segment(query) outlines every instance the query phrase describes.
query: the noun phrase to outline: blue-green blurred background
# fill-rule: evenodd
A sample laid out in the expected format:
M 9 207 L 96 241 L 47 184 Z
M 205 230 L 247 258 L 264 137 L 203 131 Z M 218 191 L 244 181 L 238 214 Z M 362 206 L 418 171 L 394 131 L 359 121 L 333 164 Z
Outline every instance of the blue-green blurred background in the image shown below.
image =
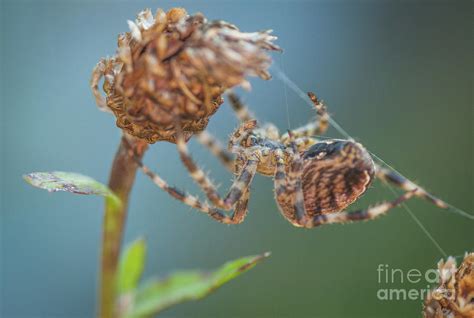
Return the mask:
M 59 170 L 81 172 L 106 183 L 111 162 L 120 138 L 113 116 L 97 111 L 88 85 L 91 70 L 99 58 L 115 52 L 117 34 L 127 30 L 126 21 L 144 8 L 183 6 L 191 13 L 202 11 L 209 19 L 224 19 L 247 31 L 272 28 L 285 52 L 273 55 L 275 61 L 304 91 L 313 90 L 325 100 L 332 114 L 342 126 L 371 150 L 405 174 L 460 208 L 473 214 L 472 1 L 321 1 L 317 2 L 285 1 L 8 1 L 1 4 L 1 248 L 1 317 L 91 317 L 95 311 L 103 201 L 95 197 L 83 197 L 64 193 L 52 194 L 32 188 L 22 180 L 22 174 L 33 171 Z M 143 235 L 148 239 L 149 253 L 145 276 L 164 275 L 178 269 L 211 269 L 230 259 L 271 250 L 270 259 L 202 301 L 178 306 L 164 313 L 163 317 L 421 317 L 421 301 L 381 301 L 376 298 L 377 289 L 388 287 L 377 282 L 378 264 L 387 264 L 392 268 L 425 270 L 433 267 L 443 255 L 407 212 L 400 208 L 375 221 L 341 226 L 326 226 L 310 230 L 296 229 L 280 216 L 273 198 L 272 179 L 258 176 L 253 184 L 249 215 L 243 224 L 236 226 L 222 225 L 172 199 L 139 173 L 132 195 L 125 242 Z M 287 90 L 288 118 L 284 84 L 276 78 L 268 82 L 252 79 L 253 91 L 243 94 L 243 99 L 261 120 L 274 122 L 283 130 L 307 123 L 314 111 L 291 91 Z M 407 204 L 447 254 L 458 255 L 473 248 L 473 221 L 442 210 L 416 199 Z M 198 193 L 178 159 L 174 145 L 162 143 L 151 147 L 144 160 L 171 183 Z M 221 186 L 222 193 L 230 183 L 232 177 L 196 142 L 192 140 L 190 146 L 196 158 Z M 208 129 L 225 140 L 237 123 L 227 104 L 212 119 Z M 364 206 L 394 196 L 383 185 L 378 182 L 356 206 Z M 427 285 L 405 283 L 388 286 L 402 288 L 423 288 Z M 341 137 L 332 129 L 329 136 Z

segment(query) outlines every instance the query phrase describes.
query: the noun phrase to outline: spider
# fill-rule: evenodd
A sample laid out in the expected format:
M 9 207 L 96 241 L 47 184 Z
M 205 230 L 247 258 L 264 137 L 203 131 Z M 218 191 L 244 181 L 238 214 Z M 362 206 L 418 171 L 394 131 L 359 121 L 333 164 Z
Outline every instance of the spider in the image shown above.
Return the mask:
M 420 197 L 430 201 L 440 208 L 448 208 L 447 204 L 404 177 L 376 164 L 369 153 L 361 144 L 354 141 L 337 139 L 319 140 L 313 136 L 322 135 L 329 127 L 329 117 L 325 105 L 312 93 L 308 93 L 319 118 L 304 126 L 281 135 L 276 127 L 272 124 L 259 125 L 235 94 L 229 93 L 230 103 L 241 123 L 230 138 L 227 151 L 222 147 L 217 139 L 207 132 L 201 133 L 198 137 L 199 141 L 221 160 L 227 168 L 235 173 L 235 179 L 226 196 L 222 198 L 209 178 L 195 163 L 190 155 L 182 132 L 178 128 L 177 148 L 181 159 L 192 178 L 204 192 L 210 204 L 167 184 L 158 174 L 154 173 L 137 158 L 137 162 L 143 172 L 151 178 L 155 184 L 176 199 L 207 214 L 216 221 L 227 224 L 239 224 L 246 218 L 251 183 L 256 173 L 274 178 L 275 199 L 282 214 L 290 223 L 298 227 L 311 228 L 324 224 L 337 223 L 374 219 L 414 196 Z M 393 201 L 379 203 L 372 207 L 348 213 L 345 209 L 363 194 L 375 178 L 388 182 L 404 190 L 403 194 Z M 232 212 L 229 216 L 223 210 Z

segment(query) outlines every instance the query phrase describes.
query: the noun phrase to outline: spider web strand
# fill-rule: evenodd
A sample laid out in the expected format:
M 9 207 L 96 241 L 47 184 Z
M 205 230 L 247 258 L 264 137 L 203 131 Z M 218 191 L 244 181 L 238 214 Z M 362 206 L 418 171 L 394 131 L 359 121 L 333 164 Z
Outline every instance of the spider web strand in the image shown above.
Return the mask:
M 413 212 L 406 203 L 407 202 L 403 202 L 401 205 L 411 217 L 415 222 L 418 226 L 430 240 L 436 247 L 445 259 L 446 257 L 447 259 L 448 255 L 444 250 L 422 223 L 415 215 Z M 385 182 L 383 182 L 384 185 L 389 188 L 389 189 L 394 195 L 396 197 L 398 196 L 397 193 L 391 185 Z
M 285 82 L 282 82 L 283 84 L 285 100 L 286 108 L 287 121 L 288 129 L 291 129 L 290 118 L 289 106 L 288 99 L 287 85 L 285 85 Z M 284 57 L 282 53 L 281 55 L 281 59 L 280 64 L 281 62 L 281 68 L 284 69 Z
M 306 94 L 290 79 L 288 77 L 280 68 L 274 64 L 271 66 L 276 72 L 277 77 L 283 82 L 292 90 L 303 100 L 312 108 L 314 107 L 313 103 L 309 100 Z M 331 125 L 332 126 L 337 130 L 346 138 L 350 140 L 353 140 L 352 136 L 349 135 L 333 118 L 329 116 L 329 121 Z

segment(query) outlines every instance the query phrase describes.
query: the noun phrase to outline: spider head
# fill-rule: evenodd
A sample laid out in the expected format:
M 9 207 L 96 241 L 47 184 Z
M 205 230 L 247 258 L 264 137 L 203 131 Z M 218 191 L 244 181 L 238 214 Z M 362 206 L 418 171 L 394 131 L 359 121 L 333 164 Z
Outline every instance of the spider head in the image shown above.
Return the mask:
M 353 141 L 343 140 L 329 140 L 315 144 L 303 153 L 302 182 L 306 211 L 311 214 L 328 213 L 342 211 L 364 193 L 374 177 L 375 171 L 375 166 L 371 157 L 365 148 L 360 144 Z

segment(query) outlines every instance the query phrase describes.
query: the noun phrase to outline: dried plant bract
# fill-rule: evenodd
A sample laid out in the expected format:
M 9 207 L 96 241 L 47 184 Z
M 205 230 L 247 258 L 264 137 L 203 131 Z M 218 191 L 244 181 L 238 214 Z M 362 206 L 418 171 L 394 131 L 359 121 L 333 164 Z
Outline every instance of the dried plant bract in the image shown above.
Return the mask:
M 470 318 L 474 317 L 474 252 L 466 255 L 461 265 L 457 267 L 454 257 L 449 257 L 445 263 L 442 259 L 438 264 L 439 278 L 439 286 L 430 293 L 425 301 L 424 318 Z
M 221 95 L 227 89 L 237 85 L 248 87 L 246 76 L 258 76 L 264 79 L 270 78 L 267 70 L 271 62 L 267 50 L 280 50 L 273 42 L 276 38 L 269 31 L 249 33 L 240 32 L 236 26 L 222 21 L 207 21 L 202 14 L 188 15 L 184 9 L 174 8 L 166 13 L 159 8 L 154 17 L 149 9 L 139 12 L 136 22 L 128 21 L 130 32 L 119 35 L 117 54 L 110 58 L 104 58 L 97 64 L 92 75 L 91 86 L 100 109 L 113 112 L 117 120 L 117 125 L 127 133 L 151 143 L 162 140 L 176 142 L 177 124 L 181 128 L 187 141 L 195 133 L 202 131 L 207 126 L 210 116 L 215 113 L 223 101 Z M 104 77 L 103 88 L 105 99 L 99 89 L 99 82 Z

